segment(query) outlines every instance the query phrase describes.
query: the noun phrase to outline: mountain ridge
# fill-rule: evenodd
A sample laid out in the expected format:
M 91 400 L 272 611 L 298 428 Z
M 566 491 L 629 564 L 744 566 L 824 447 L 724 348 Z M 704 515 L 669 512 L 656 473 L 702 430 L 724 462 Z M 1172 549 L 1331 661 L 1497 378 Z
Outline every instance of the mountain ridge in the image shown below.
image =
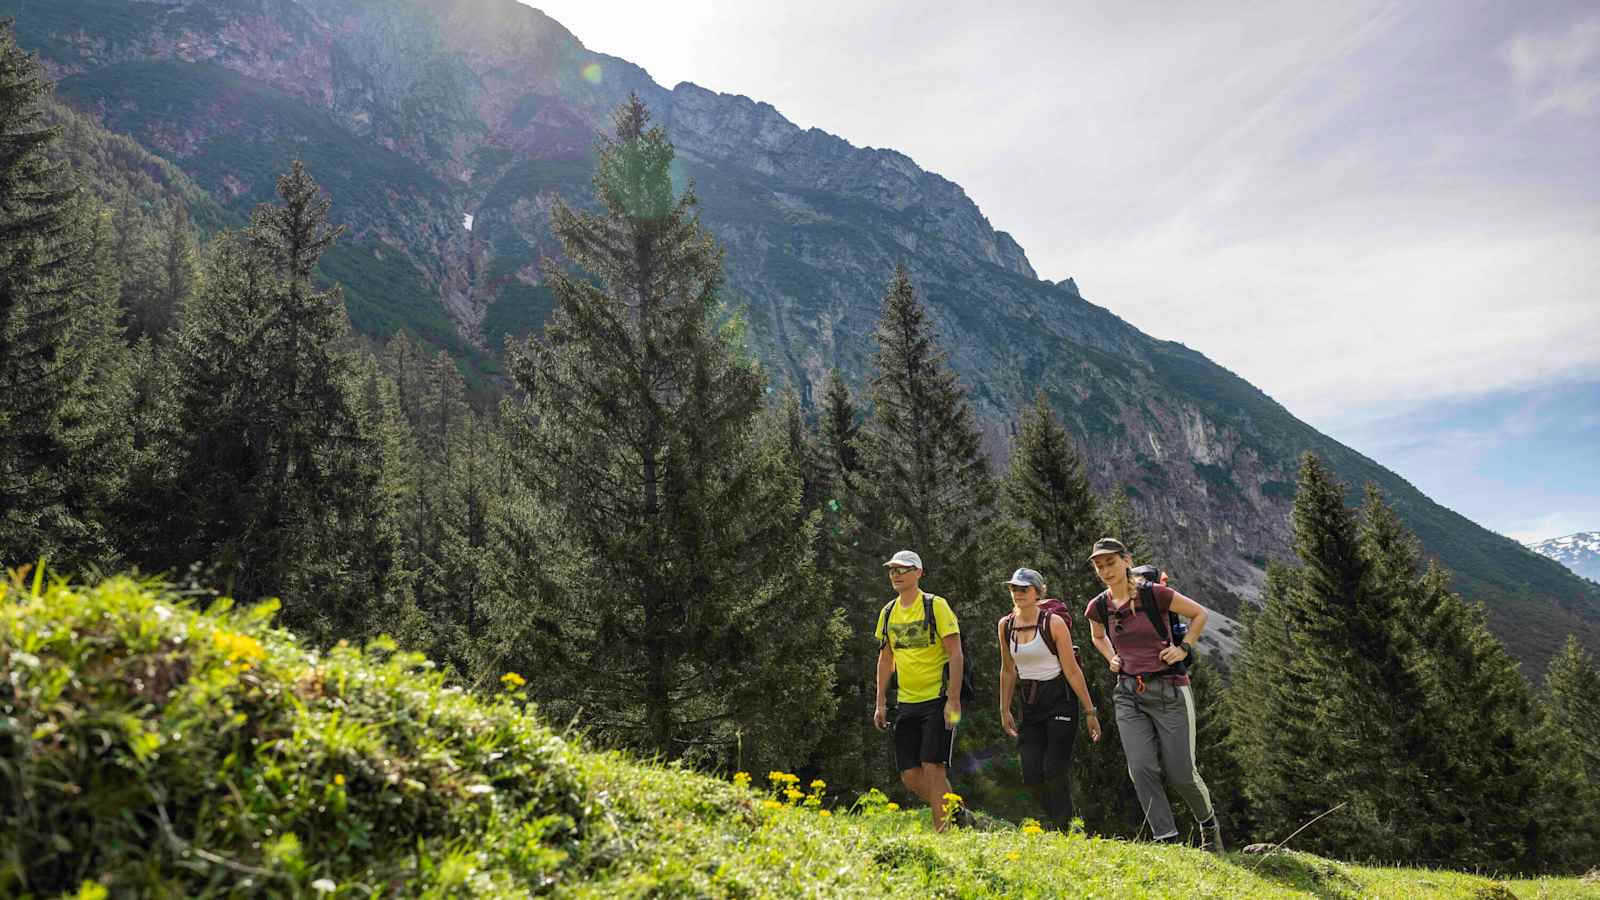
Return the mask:
M 49 60 L 63 100 L 174 162 L 236 214 L 265 199 L 291 155 L 305 158 L 352 234 L 323 267 L 345 285 L 352 321 L 370 335 L 409 329 L 489 378 L 498 376 L 497 347 L 540 326 L 552 303 L 538 261 L 561 253 L 547 226 L 554 201 L 588 206 L 594 140 L 618 100 L 638 91 L 677 145 L 683 178 L 695 182 L 705 224 L 727 249 L 727 299 L 745 311 L 752 350 L 806 402 L 835 368 L 858 390 L 863 386 L 883 287 L 895 263 L 906 264 L 964 381 L 992 457 L 1005 456 L 1017 411 L 1042 387 L 1074 437 L 1097 489 L 1123 484 L 1175 577 L 1231 614 L 1259 592 L 1268 560 L 1291 558 L 1287 517 L 1300 452 L 1322 453 L 1356 499 L 1365 481 L 1379 483 L 1428 550 L 1457 573 L 1457 589 L 1490 605 L 1491 620 L 1524 661 L 1539 668 L 1569 630 L 1600 648 L 1600 589 L 1433 502 L 1380 464 L 1315 431 L 1255 386 L 1180 343 L 1153 339 L 1082 295 L 1075 280 L 1043 281 L 1012 236 L 996 228 L 960 186 L 892 149 L 861 148 L 823 130 L 794 125 L 769 103 L 684 82 L 668 91 L 633 63 L 593 51 L 542 11 L 507 0 L 0 0 L 0 14 L 17 15 L 19 40 Z
M 1576 574 L 1595 582 L 1600 582 L 1600 530 L 1586 531 L 1526 544 L 1531 550 L 1558 562 Z

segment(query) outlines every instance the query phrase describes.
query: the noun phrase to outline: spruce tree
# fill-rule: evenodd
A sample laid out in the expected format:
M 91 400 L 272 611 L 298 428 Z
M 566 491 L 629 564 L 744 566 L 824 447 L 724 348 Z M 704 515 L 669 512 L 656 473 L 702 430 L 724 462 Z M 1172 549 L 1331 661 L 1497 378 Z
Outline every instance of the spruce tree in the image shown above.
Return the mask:
M 1540 760 L 1539 789 L 1534 800 L 1541 828 L 1536 839 L 1538 868 L 1562 871 L 1582 871 L 1600 859 L 1600 765 L 1600 726 L 1592 710 L 1593 700 L 1600 688 L 1600 670 L 1575 637 L 1571 635 L 1547 667 L 1541 706 L 1542 714 L 1534 739 Z
M 1526 800 L 1535 788 L 1533 752 L 1527 725 L 1532 716 L 1532 698 L 1513 658 L 1488 630 L 1483 609 L 1449 592 L 1449 575 L 1432 563 L 1423 571 L 1420 545 L 1376 489 L 1369 485 L 1361 519 L 1362 545 L 1376 578 L 1396 604 L 1395 625 L 1409 636 L 1408 671 L 1419 687 L 1424 702 L 1407 720 L 1415 750 L 1405 764 L 1414 771 L 1418 794 L 1407 799 L 1415 813 L 1410 833 L 1417 861 L 1461 867 L 1480 864 L 1509 869 L 1526 866 L 1537 826 Z
M 957 376 L 947 365 L 947 353 L 940 348 L 927 309 L 917 297 L 906 268 L 898 265 L 886 292 L 882 316 L 875 334 L 877 345 L 870 394 L 872 409 L 861 436 L 865 488 L 874 530 L 870 544 L 883 559 L 902 547 L 917 550 L 926 564 L 925 588 L 949 598 L 959 618 L 966 609 L 969 637 L 987 634 L 982 609 L 995 592 L 982 551 L 982 542 L 993 515 L 995 489 L 981 445 L 981 436 Z
M 1040 570 L 1054 595 L 1079 608 L 1102 589 L 1091 568 L 1083 562 L 1099 528 L 1097 504 L 1082 461 L 1041 390 L 1024 415 L 1002 487 L 1005 511 L 1013 521 L 1025 523 L 1030 533 L 1032 566 Z M 1074 637 L 1083 636 L 1074 619 Z
M 872 634 L 883 602 L 881 559 L 874 554 L 875 542 L 863 540 L 864 520 L 872 514 L 863 496 L 861 448 L 862 414 L 839 372 L 831 372 L 823 392 L 815 441 L 818 509 L 821 515 L 817 546 L 817 570 L 827 586 L 833 607 L 844 610 L 847 635 L 835 664 L 835 691 L 838 705 L 835 718 L 818 750 L 818 766 L 842 792 L 862 792 L 883 782 L 889 766 L 884 738 L 870 723 L 874 705 L 877 644 Z
M 37 62 L 17 46 L 10 20 L 0 20 L 0 435 L 0 563 L 18 565 L 45 557 L 66 570 L 113 559 L 104 526 L 105 512 L 121 491 L 125 410 L 126 357 L 115 330 L 115 282 L 111 275 L 104 221 L 97 218 L 91 202 L 73 200 L 77 189 L 64 164 L 48 159 L 59 130 L 45 124 L 43 107 L 50 86 Z
M 319 256 L 340 232 L 326 221 L 329 204 L 299 162 L 278 183 L 283 205 L 259 207 L 243 234 L 224 234 L 211 244 L 203 289 L 183 311 L 171 356 L 177 382 L 171 442 L 181 459 L 172 491 L 168 566 L 199 560 L 213 563 L 234 594 L 244 598 L 281 596 L 284 621 L 321 639 L 361 636 L 370 625 L 371 606 L 392 565 L 392 546 L 368 540 L 387 532 L 371 520 L 383 516 L 381 457 L 362 427 L 346 343 L 348 328 L 338 289 L 316 291 L 311 278 Z
M 706 764 L 803 761 L 832 710 L 832 668 L 838 648 L 838 627 L 816 582 L 810 526 L 796 527 L 801 480 L 785 449 L 758 428 L 766 379 L 714 326 L 723 254 L 699 223 L 692 188 L 677 196 L 670 176 L 674 149 L 635 96 L 615 113 L 613 133 L 603 139 L 594 182 L 602 212 L 582 215 L 558 203 L 551 221 L 568 257 L 598 282 L 548 264 L 544 273 L 558 303 L 543 340 L 531 339 L 512 353 L 511 374 L 527 398 L 526 477 L 537 505 L 553 590 L 547 615 L 559 630 L 569 682 L 533 687 L 557 717 L 583 708 L 585 723 L 604 740 Z M 549 670 L 552 659 L 505 660 L 531 674 Z
M 1264 692 L 1258 711 L 1239 710 L 1232 724 L 1242 743 L 1239 761 L 1249 775 L 1245 790 L 1268 837 L 1282 838 L 1321 813 L 1343 802 L 1346 806 L 1296 838 L 1297 846 L 1357 858 L 1408 858 L 1415 851 L 1414 813 L 1395 798 L 1414 803 L 1424 794 L 1418 767 L 1394 763 L 1431 751 L 1421 727 L 1412 717 L 1396 718 L 1391 710 L 1423 710 L 1426 697 L 1409 669 L 1411 644 L 1395 621 L 1402 609 L 1363 549 L 1356 516 L 1344 504 L 1344 490 L 1317 456 L 1307 453 L 1302 462 L 1299 489 L 1293 510 L 1294 546 L 1302 564 L 1293 576 L 1268 586 L 1281 591 L 1253 621 L 1248 644 L 1265 659 L 1247 658 L 1246 680 L 1239 688 Z M 1293 736 L 1294 759 L 1286 759 L 1282 749 L 1261 748 L 1276 735 Z M 1310 740 L 1300 740 L 1306 722 L 1316 730 Z

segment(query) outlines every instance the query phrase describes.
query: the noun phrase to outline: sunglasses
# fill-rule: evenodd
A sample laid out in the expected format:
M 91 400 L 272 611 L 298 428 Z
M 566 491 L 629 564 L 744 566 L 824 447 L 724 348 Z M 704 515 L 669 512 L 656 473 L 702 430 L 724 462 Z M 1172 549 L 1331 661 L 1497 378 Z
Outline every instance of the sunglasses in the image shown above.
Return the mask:
M 915 567 L 903 566 L 889 566 L 888 570 L 890 574 L 895 576 L 907 574 L 916 571 Z

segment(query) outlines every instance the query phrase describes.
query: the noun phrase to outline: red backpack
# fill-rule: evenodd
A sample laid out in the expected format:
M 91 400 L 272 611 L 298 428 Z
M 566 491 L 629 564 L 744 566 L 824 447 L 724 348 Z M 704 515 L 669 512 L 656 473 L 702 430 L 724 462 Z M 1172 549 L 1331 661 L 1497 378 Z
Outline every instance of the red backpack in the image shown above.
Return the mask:
M 1014 631 L 1038 630 L 1051 654 L 1060 657 L 1050 626 L 1050 616 L 1061 616 L 1067 626 L 1070 639 L 1071 629 L 1071 615 L 1065 604 L 1057 599 L 1045 599 L 1039 602 L 1039 616 L 1035 625 L 1014 627 L 1015 611 L 1005 617 L 1005 639 L 1011 646 L 1014 652 L 1017 646 Z M 1081 665 L 1081 655 L 1075 643 L 1071 648 L 1075 661 Z

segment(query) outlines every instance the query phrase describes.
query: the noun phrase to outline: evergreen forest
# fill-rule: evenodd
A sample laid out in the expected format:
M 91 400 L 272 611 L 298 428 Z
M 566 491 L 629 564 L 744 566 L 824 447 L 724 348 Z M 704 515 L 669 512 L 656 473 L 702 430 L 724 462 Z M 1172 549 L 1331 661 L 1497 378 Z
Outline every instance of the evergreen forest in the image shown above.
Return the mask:
M 593 746 L 715 774 L 791 772 L 847 801 L 877 789 L 902 802 L 887 739 L 872 727 L 875 619 L 891 594 L 881 563 L 898 549 L 915 548 L 926 562 L 925 588 L 946 597 L 960 618 L 979 694 L 963 719 L 951 782 L 971 808 L 1012 823 L 1037 814 L 999 721 L 994 621 L 1011 609 L 1002 581 L 1019 565 L 1037 569 L 1068 606 L 1092 695 L 1109 699 L 1112 677 L 1089 645 L 1083 607 L 1102 588 L 1084 558 L 1096 537 L 1117 535 L 1142 563 L 1163 564 L 1163 548 L 1143 534 L 1122 490 L 1096 493 L 1071 438 L 1044 395 L 1019 414 L 1003 471 L 988 458 L 966 394 L 908 270 L 886 271 L 868 389 L 854 393 L 836 376 L 810 404 L 774 383 L 746 347 L 744 320 L 723 295 L 722 250 L 701 224 L 695 186 L 673 179 L 674 148 L 637 96 L 617 109 L 596 153 L 594 206 L 550 212 L 565 255 L 542 266 L 553 311 L 543 332 L 508 342 L 504 382 L 469 384 L 453 356 L 403 332 L 379 344 L 352 330 L 335 276 L 341 236 L 317 172 L 296 161 L 247 221 L 236 221 L 169 169 L 108 138 L 63 140 L 77 124 L 7 25 L 0 25 L 0 562 L 20 582 L 41 572 L 94 584 L 119 572 L 159 578 L 201 609 L 275 598 L 274 623 L 325 653 L 386 639 L 422 657 L 449 689 L 498 699 L 514 680 L 519 703 Z M 1196 667 L 1199 763 L 1232 843 L 1278 842 L 1339 859 L 1507 873 L 1579 873 L 1600 865 L 1600 723 L 1587 704 L 1600 690 L 1600 667 L 1574 637 L 1534 684 L 1375 487 L 1357 509 L 1322 458 L 1305 455 L 1293 506 L 1294 562 L 1273 565 L 1238 652 Z M 1072 790 L 1086 833 L 1133 839 L 1145 826 L 1110 715 L 1102 742 L 1078 735 Z M 0 830 L 16 831 L 37 736 L 14 728 L 15 685 L 0 684 Z

